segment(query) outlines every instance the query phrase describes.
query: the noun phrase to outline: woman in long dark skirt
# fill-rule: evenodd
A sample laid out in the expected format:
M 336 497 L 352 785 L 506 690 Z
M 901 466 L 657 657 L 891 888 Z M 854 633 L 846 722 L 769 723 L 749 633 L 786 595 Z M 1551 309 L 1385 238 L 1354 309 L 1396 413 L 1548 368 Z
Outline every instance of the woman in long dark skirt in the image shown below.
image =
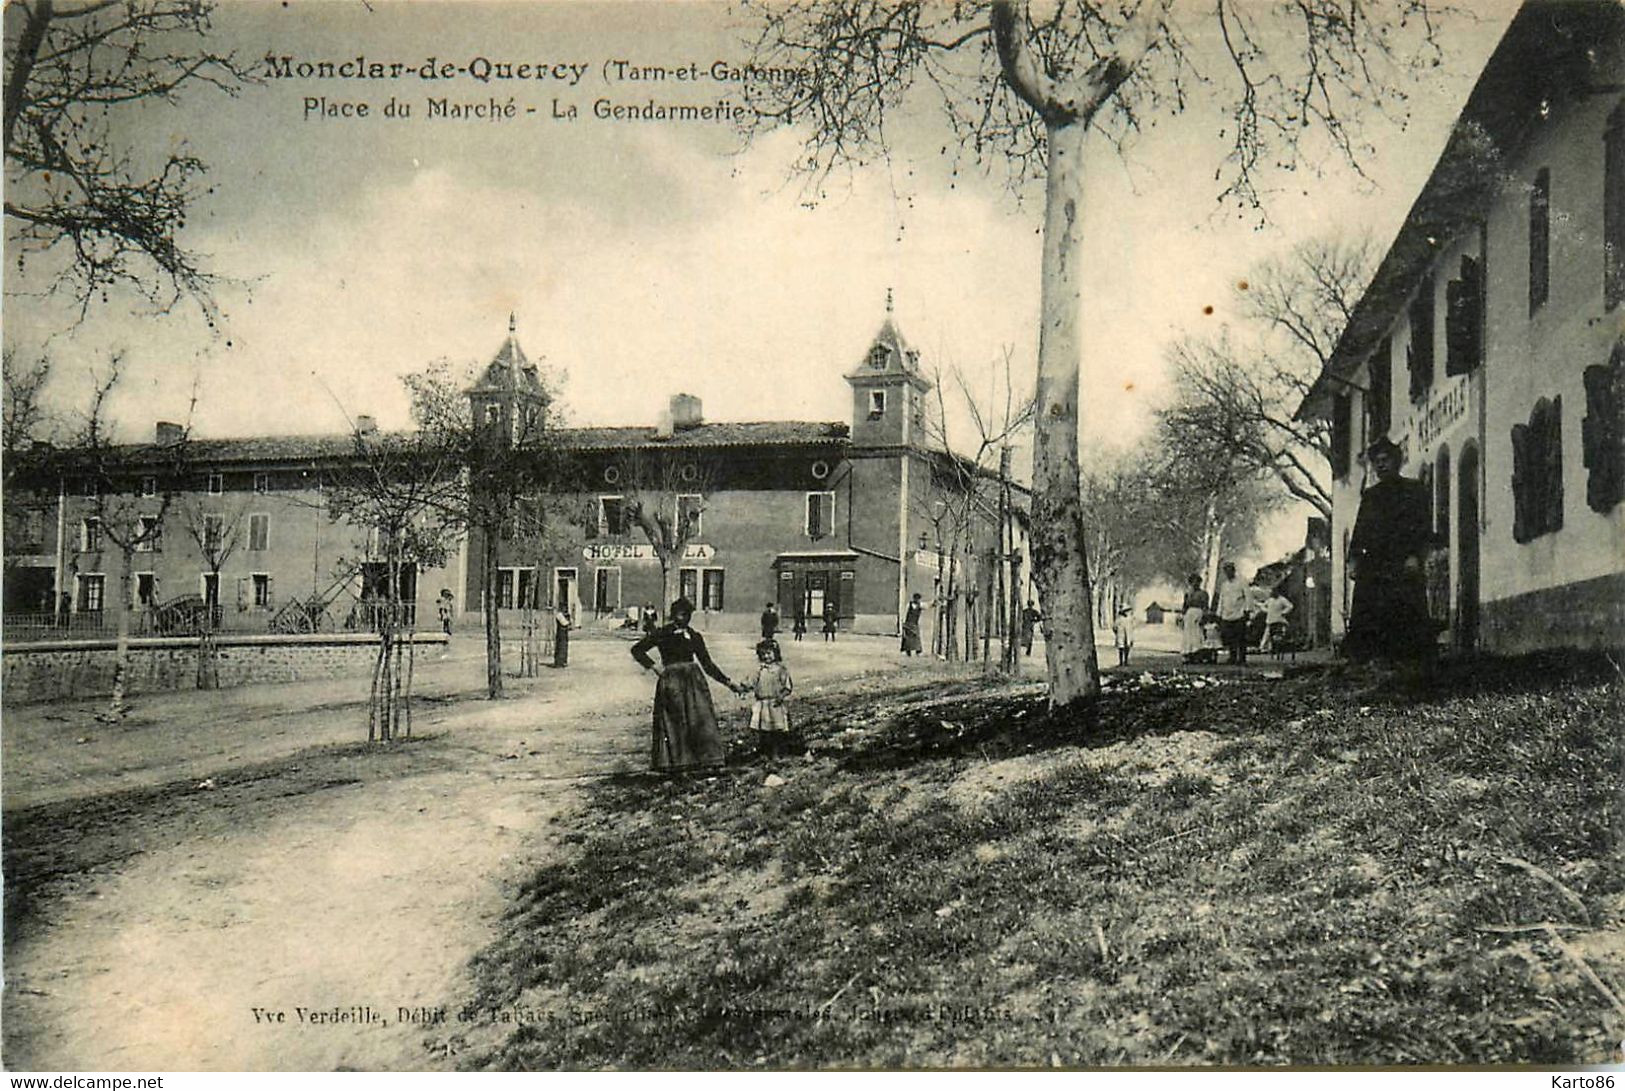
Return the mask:
M 651 766 L 654 771 L 670 772 L 722 766 L 723 749 L 714 708 L 705 675 L 739 694 L 749 687 L 734 684 L 711 660 L 702 636 L 689 627 L 695 607 L 684 597 L 671 604 L 670 622 L 639 640 L 630 651 L 637 663 L 658 674 L 654 701 Z M 657 666 L 649 655 L 650 649 L 658 650 L 661 661 Z

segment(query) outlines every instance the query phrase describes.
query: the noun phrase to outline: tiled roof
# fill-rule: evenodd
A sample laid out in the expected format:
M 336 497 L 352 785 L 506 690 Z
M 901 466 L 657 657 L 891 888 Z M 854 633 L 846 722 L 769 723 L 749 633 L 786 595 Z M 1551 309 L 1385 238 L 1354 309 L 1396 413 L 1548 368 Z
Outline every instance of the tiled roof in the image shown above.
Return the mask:
M 728 422 L 704 423 L 692 428 L 676 430 L 670 438 L 658 439 L 653 427 L 620 427 L 564 429 L 560 434 L 566 448 L 583 450 L 637 447 L 666 448 L 832 445 L 846 445 L 849 441 L 847 424 L 834 422 L 769 421 L 765 422 Z
M 710 423 L 676 431 L 669 439 L 657 439 L 654 427 L 606 427 L 561 429 L 558 434 L 564 448 L 583 451 L 633 448 L 721 448 L 806 446 L 843 446 L 849 443 L 847 424 L 836 422 L 770 421 Z M 314 434 L 190 440 L 186 452 L 187 460 L 195 465 L 260 464 L 283 464 L 347 459 L 356 453 L 355 440 L 351 433 Z M 129 458 L 136 463 L 165 461 L 164 448 L 150 444 L 128 445 Z M 402 440 L 409 439 L 412 433 L 395 432 L 378 435 Z

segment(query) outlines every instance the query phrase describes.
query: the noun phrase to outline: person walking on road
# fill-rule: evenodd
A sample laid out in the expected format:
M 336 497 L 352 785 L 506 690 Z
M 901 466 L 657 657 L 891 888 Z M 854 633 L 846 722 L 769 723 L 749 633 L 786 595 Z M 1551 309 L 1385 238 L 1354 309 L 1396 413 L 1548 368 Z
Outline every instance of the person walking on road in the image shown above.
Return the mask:
M 918 655 L 922 650 L 920 624 L 923 607 L 920 594 L 915 592 L 907 607 L 901 629 L 901 651 L 907 656 Z
M 1201 584 L 1201 577 L 1192 573 L 1188 579 L 1188 585 L 1183 597 L 1181 618 L 1182 630 L 1181 650 L 1185 662 L 1193 662 L 1204 649 L 1203 625 L 1209 608 L 1209 599 Z
M 1134 641 L 1134 631 L 1135 627 L 1132 608 L 1126 607 L 1118 611 L 1113 621 L 1112 628 L 1119 666 L 1127 666 Z

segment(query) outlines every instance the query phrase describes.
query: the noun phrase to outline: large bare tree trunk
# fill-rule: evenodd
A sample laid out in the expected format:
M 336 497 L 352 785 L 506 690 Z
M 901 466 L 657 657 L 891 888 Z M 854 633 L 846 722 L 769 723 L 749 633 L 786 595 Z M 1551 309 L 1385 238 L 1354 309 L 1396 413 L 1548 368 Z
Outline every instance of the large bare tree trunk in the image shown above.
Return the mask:
M 1091 598 L 1080 489 L 1078 452 L 1081 297 L 1081 198 L 1083 190 L 1083 158 L 1086 124 L 1046 124 L 1048 158 L 1042 268 L 1041 322 L 1037 377 L 1034 464 L 1033 576 L 1038 588 L 1044 621 L 1051 707 L 1060 707 L 1097 697 L 1100 690 L 1092 621 Z

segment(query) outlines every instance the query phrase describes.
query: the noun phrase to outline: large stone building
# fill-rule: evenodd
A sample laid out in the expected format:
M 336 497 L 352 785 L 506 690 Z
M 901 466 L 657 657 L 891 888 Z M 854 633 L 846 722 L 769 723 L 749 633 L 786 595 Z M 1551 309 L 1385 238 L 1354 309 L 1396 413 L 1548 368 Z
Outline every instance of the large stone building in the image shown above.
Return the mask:
M 570 503 L 555 504 L 541 534 L 524 534 L 517 519 L 496 545 L 498 608 L 563 604 L 584 624 L 611 624 L 648 603 L 664 611 L 661 568 L 648 537 L 628 515 L 633 496 L 697 523 L 677 567 L 676 587 L 699 605 L 702 626 L 749 630 L 768 601 L 777 604 L 787 626 L 799 610 L 815 634 L 828 603 L 846 628 L 893 633 L 911 595 L 947 599 L 950 584 L 962 609 L 966 587 L 996 589 L 998 534 L 998 483 L 990 474 L 940 450 L 931 385 L 889 311 L 866 353 L 844 376 L 853 400 L 850 421 L 708 422 L 696 397 L 676 395 L 662 420 L 647 427 L 569 428 L 554 437 L 570 463 Z M 312 599 L 327 605 L 325 625 L 358 625 L 356 606 L 381 596 L 388 570 L 375 532 L 333 518 L 323 490 L 357 460 L 355 435 L 192 440 L 185 446 L 190 484 L 169 506 L 161 537 L 138 550 L 133 595 L 141 608 L 193 597 L 218 602 L 225 627 L 254 629 Z M 82 628 L 93 628 L 118 585 L 119 556 L 97 522 L 85 483 L 60 476 L 8 501 L 6 613 L 49 613 L 64 604 Z M 475 421 L 520 446 L 546 395 L 510 324 L 508 337 L 468 393 Z M 425 619 L 444 589 L 461 616 L 479 612 L 486 550 L 476 528 L 438 563 L 405 566 L 401 591 Z M 131 449 L 126 519 L 160 507 L 155 469 L 165 448 L 162 424 L 155 443 Z M 217 567 L 200 547 L 191 525 L 213 520 L 217 537 L 236 531 L 235 546 Z M 1013 488 L 1015 553 L 1025 553 L 1025 489 Z
M 1352 316 L 1329 366 L 1299 412 L 1330 415 L 1333 428 L 1333 616 L 1338 633 L 1346 623 L 1350 591 L 1346 547 L 1369 471 L 1361 452 L 1383 434 L 1403 448 L 1404 472 L 1430 484 L 1439 554 L 1431 576 L 1436 615 L 1454 645 L 1512 652 L 1546 647 L 1618 645 L 1625 631 L 1625 509 L 1622 497 L 1621 394 L 1625 379 L 1625 8 L 1610 0 L 1528 0 L 1517 12 L 1473 89 L 1440 159 Z

